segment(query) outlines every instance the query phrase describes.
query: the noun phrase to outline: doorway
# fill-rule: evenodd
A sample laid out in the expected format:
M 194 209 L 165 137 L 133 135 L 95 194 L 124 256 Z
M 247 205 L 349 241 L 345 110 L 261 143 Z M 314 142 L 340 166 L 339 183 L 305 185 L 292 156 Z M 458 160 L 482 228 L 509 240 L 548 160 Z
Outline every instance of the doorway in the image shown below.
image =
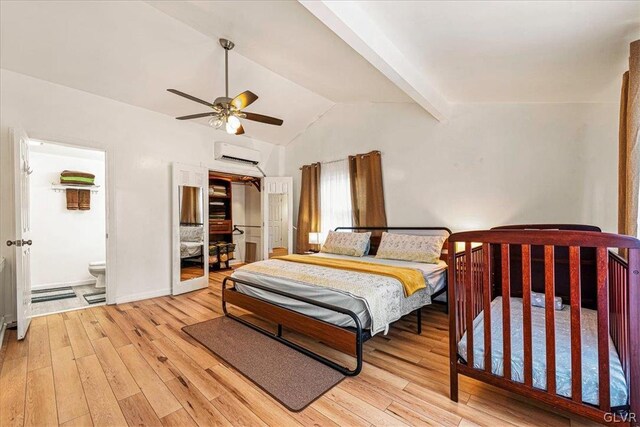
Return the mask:
M 107 216 L 106 193 L 106 155 L 104 151 L 61 144 L 48 141 L 29 139 L 28 178 L 28 200 L 27 207 L 32 241 L 30 257 L 30 272 L 31 292 L 26 298 L 31 305 L 31 316 L 38 316 L 105 304 L 107 283 L 106 243 Z

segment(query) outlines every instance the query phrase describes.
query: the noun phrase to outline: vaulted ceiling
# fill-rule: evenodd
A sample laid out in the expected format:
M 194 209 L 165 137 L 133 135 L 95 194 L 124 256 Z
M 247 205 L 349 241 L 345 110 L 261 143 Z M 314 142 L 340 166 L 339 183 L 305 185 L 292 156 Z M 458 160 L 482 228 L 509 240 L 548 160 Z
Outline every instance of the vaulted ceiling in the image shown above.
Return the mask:
M 245 121 L 246 136 L 277 144 L 287 144 L 336 103 L 387 102 L 417 102 L 438 119 L 446 119 L 452 103 L 591 102 L 618 102 L 620 76 L 626 65 L 629 41 L 640 38 L 640 1 L 600 2 L 517 2 L 301 1 L 208 1 L 90 2 L 28 1 L 0 3 L 0 65 L 4 68 L 172 116 L 203 112 L 199 105 L 165 92 L 170 87 L 210 100 L 224 93 L 224 54 L 216 39 L 226 37 L 237 43 L 230 55 L 230 95 L 249 89 L 261 98 L 246 110 L 285 119 L 282 128 Z

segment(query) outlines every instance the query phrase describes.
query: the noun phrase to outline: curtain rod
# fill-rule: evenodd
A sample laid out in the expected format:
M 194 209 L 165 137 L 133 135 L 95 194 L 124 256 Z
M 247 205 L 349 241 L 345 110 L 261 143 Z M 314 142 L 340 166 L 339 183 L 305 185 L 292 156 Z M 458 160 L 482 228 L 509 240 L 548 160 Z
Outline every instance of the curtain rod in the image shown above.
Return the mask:
M 336 163 L 341 161 L 348 160 L 349 155 L 347 158 L 338 159 L 329 161 L 315 162 L 321 164 L 329 164 Z M 374 150 L 374 151 L 368 153 L 362 154 L 357 154 L 352 156 L 359 156 L 363 157 L 372 154 L 382 154 L 382 152 L 378 150 Z M 300 167 L 299 170 L 302 170 L 302 167 Z

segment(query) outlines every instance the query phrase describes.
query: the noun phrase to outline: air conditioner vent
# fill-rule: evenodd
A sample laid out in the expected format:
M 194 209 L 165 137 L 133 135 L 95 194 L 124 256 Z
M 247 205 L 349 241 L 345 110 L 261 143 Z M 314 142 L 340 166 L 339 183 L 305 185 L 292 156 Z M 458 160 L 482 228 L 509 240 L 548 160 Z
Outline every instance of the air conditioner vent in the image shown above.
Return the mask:
M 242 158 L 234 157 L 235 156 L 222 155 L 219 160 L 236 162 L 238 163 L 252 165 L 254 166 L 259 164 L 259 162 L 254 160 L 250 160 Z
M 231 144 L 220 142 L 216 142 L 214 148 L 215 160 L 224 161 L 251 166 L 258 166 L 261 159 L 261 154 L 259 151 Z

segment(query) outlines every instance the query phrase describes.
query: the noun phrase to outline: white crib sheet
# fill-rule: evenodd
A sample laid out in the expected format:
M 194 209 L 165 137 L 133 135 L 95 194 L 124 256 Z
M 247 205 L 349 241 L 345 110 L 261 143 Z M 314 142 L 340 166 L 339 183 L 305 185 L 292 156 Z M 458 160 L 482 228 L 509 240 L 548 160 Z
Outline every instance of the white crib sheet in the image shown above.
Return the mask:
M 598 405 L 598 378 L 597 311 L 582 308 L 581 313 L 582 341 L 582 386 L 583 402 Z M 570 307 L 566 306 L 563 310 L 555 310 L 556 364 L 556 391 L 560 396 L 571 397 L 571 350 Z M 532 307 L 532 329 L 533 387 L 546 390 L 546 357 L 545 308 Z M 512 381 L 524 382 L 523 317 L 523 308 L 522 299 L 512 297 L 510 306 L 511 318 Z M 491 302 L 491 345 L 492 373 L 503 377 L 503 346 L 502 297 L 498 297 Z M 611 407 L 624 406 L 628 404 L 628 390 L 625 377 L 616 348 L 609 336 Z M 474 369 L 484 369 L 484 310 L 474 320 L 473 326 L 474 342 Z M 466 331 L 458 345 L 459 355 L 466 360 L 467 352 L 467 338 Z

